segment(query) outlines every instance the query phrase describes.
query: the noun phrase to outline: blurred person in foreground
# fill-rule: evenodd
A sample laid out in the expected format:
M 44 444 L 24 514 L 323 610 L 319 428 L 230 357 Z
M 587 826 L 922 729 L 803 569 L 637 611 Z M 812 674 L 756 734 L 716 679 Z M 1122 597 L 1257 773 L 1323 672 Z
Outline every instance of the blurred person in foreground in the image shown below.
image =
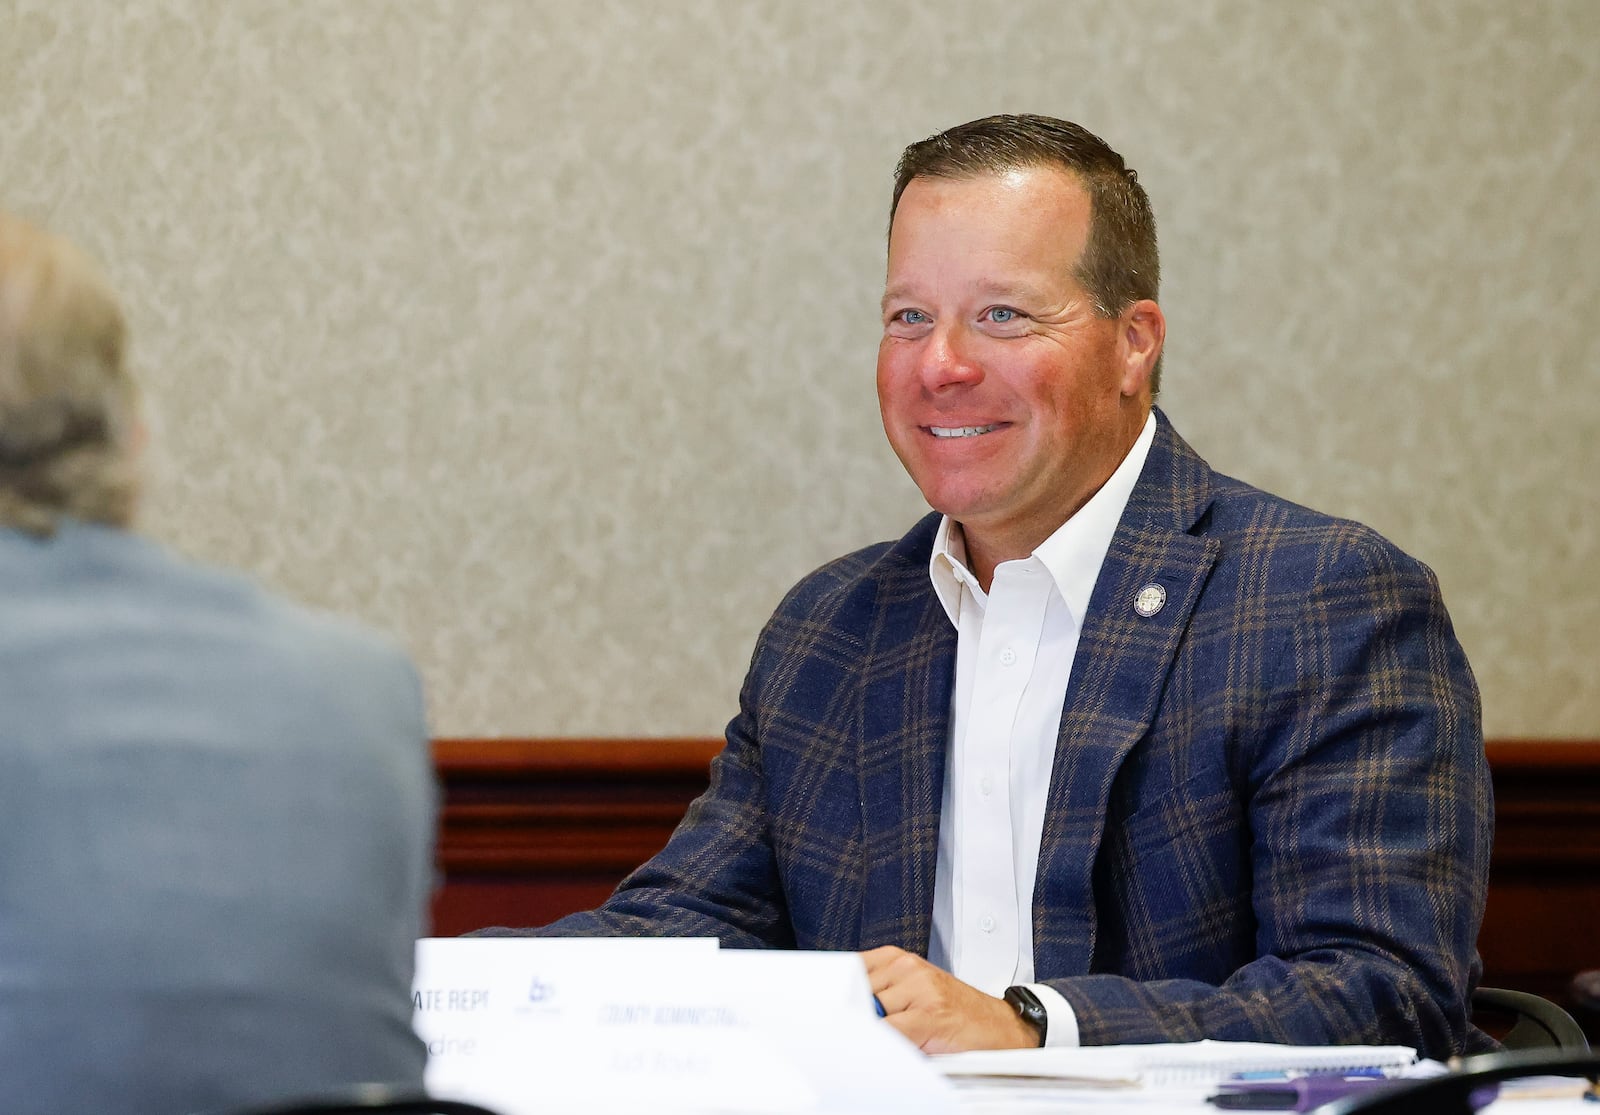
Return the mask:
M 1476 687 L 1430 571 L 1366 527 L 1318 514 L 1214 472 L 1153 405 L 1164 339 L 1154 218 L 1138 176 L 1099 138 L 1066 120 L 1010 115 L 970 122 L 907 148 L 893 194 L 876 384 L 887 438 L 935 512 L 898 539 L 826 564 L 794 587 L 763 631 L 711 782 L 662 852 L 627 878 L 604 906 L 537 931 L 562 934 L 712 934 L 735 946 L 860 950 L 888 1021 L 925 1050 L 1228 1039 L 1311 1044 L 1400 1043 L 1437 1057 L 1493 1045 L 1468 1019 L 1493 822 Z
M 160 1115 L 270 1101 L 366 1081 L 420 1089 L 425 1053 L 411 1029 L 410 977 L 430 883 L 435 802 L 419 682 L 405 655 L 386 641 L 348 623 L 302 610 L 229 573 L 186 562 L 132 532 L 143 431 L 119 305 L 93 265 L 71 245 L 0 213 L 0 1072 L 8 1115 Z

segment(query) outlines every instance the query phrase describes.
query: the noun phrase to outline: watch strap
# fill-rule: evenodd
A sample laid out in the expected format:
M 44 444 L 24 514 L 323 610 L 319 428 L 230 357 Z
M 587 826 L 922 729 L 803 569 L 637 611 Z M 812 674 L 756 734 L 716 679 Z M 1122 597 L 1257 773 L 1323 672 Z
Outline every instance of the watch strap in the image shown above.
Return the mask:
M 1006 989 L 1003 996 L 1004 1000 L 1016 1010 L 1020 1018 L 1038 1032 L 1039 1046 L 1044 1046 L 1048 1028 L 1048 1012 L 1039 998 L 1028 986 L 1016 985 Z

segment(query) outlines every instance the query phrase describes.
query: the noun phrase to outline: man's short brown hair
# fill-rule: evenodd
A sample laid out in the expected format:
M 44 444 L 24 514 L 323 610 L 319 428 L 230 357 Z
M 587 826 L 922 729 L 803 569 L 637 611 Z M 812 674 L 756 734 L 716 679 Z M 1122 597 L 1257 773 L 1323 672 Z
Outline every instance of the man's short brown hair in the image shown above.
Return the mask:
M 1091 296 L 1102 317 L 1115 317 L 1133 303 L 1144 299 L 1157 300 L 1159 291 L 1159 260 L 1155 220 L 1150 201 L 1134 170 L 1103 140 L 1075 123 L 1038 115 L 995 115 L 960 125 L 908 146 L 897 163 L 890 224 L 906 186 L 915 178 L 964 178 L 998 174 L 1017 169 L 1054 165 L 1074 175 L 1085 186 L 1091 201 L 1091 225 L 1076 277 Z M 1151 377 L 1152 395 L 1159 389 L 1159 359 Z

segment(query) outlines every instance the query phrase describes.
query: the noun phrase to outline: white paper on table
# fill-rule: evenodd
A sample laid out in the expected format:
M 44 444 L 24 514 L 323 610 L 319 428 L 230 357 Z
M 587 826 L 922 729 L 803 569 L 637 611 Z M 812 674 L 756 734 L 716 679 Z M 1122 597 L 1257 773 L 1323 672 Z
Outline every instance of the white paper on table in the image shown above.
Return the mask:
M 1213 1083 L 1233 1073 L 1255 1071 L 1322 1071 L 1378 1068 L 1398 1074 L 1416 1062 L 1416 1050 L 1397 1046 L 1296 1046 L 1271 1043 L 1204 1040 L 1187 1043 L 1076 1047 L 966 1052 L 935 1057 L 935 1066 L 949 1078 L 968 1077 L 1064 1080 L 1099 1086 L 1139 1084 L 1170 1085 Z

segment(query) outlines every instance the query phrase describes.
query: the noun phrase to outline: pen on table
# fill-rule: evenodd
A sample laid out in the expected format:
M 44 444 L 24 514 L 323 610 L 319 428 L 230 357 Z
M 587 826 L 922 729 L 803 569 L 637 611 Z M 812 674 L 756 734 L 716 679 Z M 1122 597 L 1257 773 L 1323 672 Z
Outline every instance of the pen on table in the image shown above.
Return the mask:
M 1382 1068 L 1375 1066 L 1356 1067 L 1335 1069 L 1311 1069 L 1287 1071 L 1281 1069 L 1244 1071 L 1235 1073 L 1228 1078 L 1229 1082 L 1256 1080 L 1282 1081 L 1305 1076 L 1337 1076 L 1347 1078 L 1387 1078 L 1388 1074 Z
M 1227 1081 L 1219 1085 L 1219 1091 L 1208 1098 L 1208 1102 L 1219 1108 L 1233 1110 L 1276 1110 L 1304 1112 L 1370 1087 L 1392 1083 L 1387 1077 L 1369 1075 L 1349 1076 L 1342 1074 L 1314 1074 L 1275 1080 L 1248 1079 Z

